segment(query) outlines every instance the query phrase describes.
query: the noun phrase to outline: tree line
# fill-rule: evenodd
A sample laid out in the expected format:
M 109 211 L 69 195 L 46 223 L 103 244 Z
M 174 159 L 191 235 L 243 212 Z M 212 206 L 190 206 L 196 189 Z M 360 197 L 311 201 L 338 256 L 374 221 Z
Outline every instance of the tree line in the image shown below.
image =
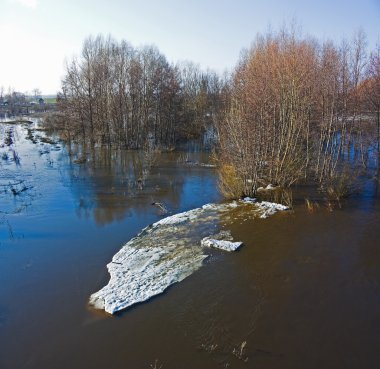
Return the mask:
M 97 36 L 86 39 L 80 56 L 67 63 L 65 76 L 62 81 L 62 90 L 58 97 L 58 107 L 64 118 L 64 122 L 69 138 L 78 138 L 92 144 L 100 143 L 112 146 L 135 149 L 144 147 L 148 141 L 159 147 L 173 147 L 180 141 L 198 137 L 215 123 L 216 114 L 220 109 L 222 92 L 225 85 L 216 73 L 210 72 L 204 73 L 196 65 L 187 62 L 176 65 L 171 65 L 156 47 L 150 46 L 135 48 L 125 41 L 118 42 L 110 37 Z
M 69 140 L 74 139 L 93 145 L 102 144 L 115 147 L 136 149 L 149 147 L 172 148 L 182 141 L 201 137 L 207 131 L 214 132 L 216 138 L 215 157 L 219 164 L 221 191 L 228 197 L 255 196 L 260 187 L 272 184 L 285 188 L 301 181 L 316 181 L 321 188 L 342 193 L 348 190 L 352 179 L 375 161 L 379 164 L 380 142 L 380 47 L 368 54 L 364 32 L 358 31 L 351 41 L 344 40 L 339 44 L 329 41 L 321 42 L 312 38 L 299 36 L 293 28 L 257 36 L 251 47 L 243 52 L 235 68 L 230 75 L 221 76 L 211 71 L 205 72 L 190 62 L 173 65 L 153 46 L 135 48 L 125 41 L 118 42 L 110 37 L 97 36 L 86 39 L 80 56 L 68 61 L 57 103 L 61 114 L 60 125 Z
M 250 48 L 243 53 L 233 74 L 228 105 L 222 118 L 217 123 L 219 138 L 219 158 L 221 169 L 221 189 L 227 197 L 254 196 L 260 187 L 272 184 L 286 188 L 303 180 L 315 180 L 320 187 L 338 197 L 348 191 L 361 169 L 368 167 L 371 158 L 379 160 L 380 124 L 379 114 L 380 76 L 379 49 L 367 55 L 365 37 L 362 31 L 357 33 L 351 42 L 345 40 L 339 45 L 329 41 L 321 43 L 314 39 L 298 37 L 294 30 L 283 30 L 279 32 L 258 36 Z
M 23 93 L 16 91 L 10 88 L 6 92 L 4 87 L 0 87 L 0 117 L 9 116 L 13 117 L 23 115 L 28 115 L 32 113 L 39 113 L 54 110 L 54 106 L 51 104 L 45 103 L 45 100 L 42 98 L 40 90 L 36 89 L 33 90 L 33 94 Z

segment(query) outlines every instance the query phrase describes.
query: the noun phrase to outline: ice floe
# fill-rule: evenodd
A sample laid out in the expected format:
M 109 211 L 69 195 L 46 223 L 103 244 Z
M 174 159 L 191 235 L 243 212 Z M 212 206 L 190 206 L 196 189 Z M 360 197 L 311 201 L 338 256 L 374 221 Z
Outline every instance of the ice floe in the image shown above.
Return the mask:
M 107 286 L 91 296 L 90 301 L 96 308 L 102 309 L 111 314 L 128 307 L 136 303 L 144 301 L 151 297 L 161 293 L 173 283 L 182 281 L 185 278 L 190 275 L 201 266 L 202 262 L 207 256 L 199 252 L 193 252 L 190 248 L 186 250 L 181 247 L 180 251 L 174 243 L 163 246 L 141 247 L 132 243 L 127 244 L 113 257 L 112 262 L 107 265 L 111 278 Z
M 247 203 L 251 204 L 256 203 L 257 199 L 256 201 L 256 198 L 245 197 L 242 201 L 245 203 Z
M 284 211 L 289 209 L 290 208 L 286 206 L 281 204 L 264 201 L 255 204 L 260 209 L 262 213 L 259 218 L 266 218 L 274 214 L 279 211 Z
M 108 284 L 90 297 L 90 304 L 111 314 L 163 292 L 167 288 L 174 283 L 181 281 L 200 267 L 207 256 L 200 247 L 201 239 L 210 234 L 210 225 L 216 222 L 221 212 L 225 211 L 230 207 L 223 204 L 216 205 L 196 209 L 166 217 L 146 228 L 136 237 L 130 240 L 113 258 L 107 267 L 111 277 Z
M 242 242 L 235 242 L 224 240 L 218 240 L 210 237 L 206 237 L 202 239 L 201 244 L 204 247 L 212 247 L 220 249 L 227 251 L 235 251 L 240 247 L 242 246 Z
M 257 192 L 268 191 L 275 190 L 279 187 L 275 186 L 271 185 L 273 184 L 269 184 L 264 188 L 265 187 L 261 187 L 257 188 Z
M 90 297 L 90 304 L 111 314 L 148 299 L 165 291 L 169 286 L 186 278 L 202 266 L 202 262 L 208 256 L 205 252 L 207 247 L 212 247 L 228 251 L 235 251 L 241 246 L 242 242 L 233 242 L 231 235 L 226 232 L 215 233 L 218 231 L 220 217 L 225 213 L 234 209 L 241 205 L 252 206 L 252 210 L 260 217 L 266 217 L 280 210 L 287 210 L 286 206 L 267 202 L 258 202 L 254 199 L 247 198 L 241 201 L 222 204 L 207 204 L 200 208 L 177 214 L 164 218 L 142 230 L 137 236 L 126 243 L 107 266 L 110 277 L 108 284 Z
M 153 224 L 152 227 L 156 227 L 164 225 L 175 225 L 194 220 L 201 213 L 203 209 L 199 208 L 188 211 L 172 215 L 162 219 L 159 221 Z

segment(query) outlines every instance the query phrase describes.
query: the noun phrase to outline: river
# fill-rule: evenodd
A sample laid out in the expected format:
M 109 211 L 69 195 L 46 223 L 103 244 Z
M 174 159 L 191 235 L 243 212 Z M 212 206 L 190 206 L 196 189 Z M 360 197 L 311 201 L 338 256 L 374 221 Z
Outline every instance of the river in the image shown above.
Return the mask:
M 106 266 L 123 245 L 147 226 L 163 218 L 162 211 L 151 203 L 158 202 L 164 204 L 170 215 L 222 200 L 217 190 L 217 175 L 215 169 L 199 165 L 188 165 L 182 161 L 185 156 L 193 162 L 209 163 L 208 154 L 196 151 L 189 153 L 161 153 L 142 185 L 138 180 L 141 169 L 141 154 L 131 151 L 98 149 L 84 151 L 79 147 L 72 147 L 71 154 L 60 141 L 46 139 L 36 123 L 20 125 L 0 124 L 0 138 L 12 138 L 0 147 L 0 207 L 0 369 L 71 369 L 208 368 L 309 368 L 378 368 L 380 364 L 380 203 L 375 182 L 369 181 L 362 192 L 330 212 L 323 204 L 313 213 L 308 212 L 303 203 L 304 188 L 295 191 L 294 211 L 278 213 L 266 219 L 251 219 L 242 208 L 223 219 L 223 227 L 230 230 L 234 238 L 245 243 L 238 252 L 212 251 L 199 270 L 159 295 L 113 316 L 89 306 L 89 296 L 107 284 L 109 277 Z

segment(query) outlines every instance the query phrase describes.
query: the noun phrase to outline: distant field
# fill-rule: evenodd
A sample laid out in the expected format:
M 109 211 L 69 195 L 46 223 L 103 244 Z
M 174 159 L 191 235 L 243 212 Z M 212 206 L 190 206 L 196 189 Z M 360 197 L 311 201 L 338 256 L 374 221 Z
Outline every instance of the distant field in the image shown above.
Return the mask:
M 45 102 L 46 103 L 51 104 L 56 103 L 56 97 L 50 97 L 48 98 L 44 98 Z

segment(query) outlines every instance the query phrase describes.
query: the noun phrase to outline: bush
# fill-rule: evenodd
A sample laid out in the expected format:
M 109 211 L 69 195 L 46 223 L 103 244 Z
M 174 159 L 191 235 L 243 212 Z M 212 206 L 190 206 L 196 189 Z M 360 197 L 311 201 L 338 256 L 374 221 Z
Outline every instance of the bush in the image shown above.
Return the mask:
M 234 167 L 230 165 L 225 164 L 220 167 L 219 174 L 219 189 L 222 195 L 227 199 L 236 199 L 242 197 L 244 194 L 244 184 L 242 180 L 238 176 Z

